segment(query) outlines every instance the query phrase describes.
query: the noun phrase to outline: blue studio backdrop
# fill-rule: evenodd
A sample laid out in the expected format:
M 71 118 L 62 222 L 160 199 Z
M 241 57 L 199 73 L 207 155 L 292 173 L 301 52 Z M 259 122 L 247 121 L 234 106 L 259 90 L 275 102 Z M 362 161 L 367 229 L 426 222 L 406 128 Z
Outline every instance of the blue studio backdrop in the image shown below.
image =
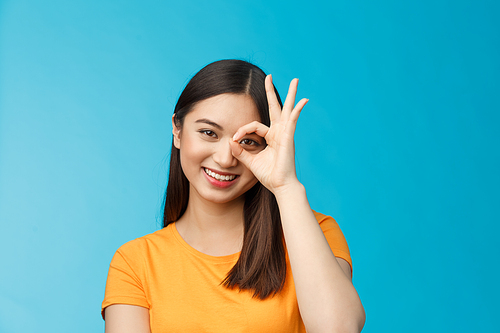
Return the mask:
M 272 74 L 283 97 L 291 78 L 300 77 L 299 96 L 311 99 L 300 117 L 296 137 L 298 173 L 314 209 L 337 219 L 351 248 L 355 284 L 368 315 L 364 332 L 495 332 L 500 296 L 498 284 L 499 180 L 500 38 L 498 1 L 277 1 L 186 1 L 2 0 L 0 8 L 0 332 L 102 332 L 104 324 L 99 312 L 109 263 L 115 250 L 123 243 L 159 229 L 171 138 L 171 117 L 176 100 L 189 78 L 207 63 L 224 58 L 248 59 Z

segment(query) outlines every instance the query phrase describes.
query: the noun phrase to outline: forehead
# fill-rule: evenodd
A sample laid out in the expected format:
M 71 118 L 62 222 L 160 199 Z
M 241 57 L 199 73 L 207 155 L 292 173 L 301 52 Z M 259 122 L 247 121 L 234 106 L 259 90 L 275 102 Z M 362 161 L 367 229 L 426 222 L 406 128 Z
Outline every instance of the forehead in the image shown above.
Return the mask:
M 239 94 L 221 94 L 196 103 L 192 111 L 187 114 L 185 120 L 188 122 L 194 122 L 198 119 L 205 118 L 215 122 L 224 127 L 228 127 L 233 124 L 239 127 L 253 121 L 261 121 L 257 108 L 253 100 L 249 95 Z

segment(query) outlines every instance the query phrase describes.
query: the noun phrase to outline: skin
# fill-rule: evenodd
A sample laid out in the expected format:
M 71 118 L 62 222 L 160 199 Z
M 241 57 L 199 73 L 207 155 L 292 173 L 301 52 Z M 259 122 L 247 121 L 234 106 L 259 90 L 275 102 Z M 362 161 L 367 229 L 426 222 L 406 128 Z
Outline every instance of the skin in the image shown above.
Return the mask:
M 243 236 L 243 209 L 244 201 L 243 194 L 256 184 L 257 179 L 249 169 L 232 155 L 231 145 L 233 137 L 237 130 L 246 124 L 259 120 L 258 111 L 253 101 L 249 96 L 240 94 L 223 94 L 199 102 L 190 113 L 186 115 L 182 129 L 173 126 L 174 144 L 181 152 L 181 164 L 184 172 L 190 183 L 190 195 L 186 211 L 176 223 L 176 228 L 186 242 L 199 251 L 211 255 L 220 256 L 238 252 L 241 248 Z M 216 172 L 226 172 L 239 176 L 231 187 L 222 189 L 213 186 L 207 181 L 204 168 L 208 168 Z M 241 137 L 236 144 L 243 148 L 250 154 L 256 154 L 265 148 L 265 141 L 256 134 L 248 133 Z
M 308 332 L 360 332 L 364 324 L 365 314 L 357 292 L 352 284 L 350 266 L 345 260 L 334 256 L 310 207 L 304 186 L 297 180 L 295 168 L 294 133 L 300 113 L 308 100 L 303 98 L 295 105 L 298 79 L 292 81 L 282 110 L 272 87 L 272 79 L 269 75 L 265 81 L 271 122 L 269 127 L 261 123 L 255 106 L 249 96 L 225 94 L 200 102 L 186 118 L 183 129 L 173 126 L 174 145 L 181 150 L 181 163 L 190 183 L 190 196 L 187 211 L 176 223 L 177 229 L 186 242 L 201 252 L 216 256 L 235 253 L 241 250 L 243 231 L 243 195 L 258 180 L 275 195 L 279 206 L 285 240 L 295 284 L 299 309 Z M 111 305 L 106 310 L 106 332 L 150 332 L 148 309 L 127 305 Z M 228 189 L 218 189 L 206 182 L 203 167 L 238 175 L 240 180 Z M 200 119 L 208 119 L 220 125 L 222 129 L 206 124 L 195 123 Z M 250 142 L 264 143 L 264 139 L 268 146 L 255 145 Z

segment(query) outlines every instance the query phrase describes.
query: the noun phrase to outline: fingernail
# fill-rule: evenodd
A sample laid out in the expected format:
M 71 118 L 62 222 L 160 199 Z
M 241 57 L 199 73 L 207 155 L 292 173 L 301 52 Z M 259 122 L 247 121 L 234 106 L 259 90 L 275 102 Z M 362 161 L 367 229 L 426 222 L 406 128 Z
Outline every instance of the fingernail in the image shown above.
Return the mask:
M 233 141 L 237 141 L 236 140 L 238 133 L 239 132 L 236 132 L 233 137 Z

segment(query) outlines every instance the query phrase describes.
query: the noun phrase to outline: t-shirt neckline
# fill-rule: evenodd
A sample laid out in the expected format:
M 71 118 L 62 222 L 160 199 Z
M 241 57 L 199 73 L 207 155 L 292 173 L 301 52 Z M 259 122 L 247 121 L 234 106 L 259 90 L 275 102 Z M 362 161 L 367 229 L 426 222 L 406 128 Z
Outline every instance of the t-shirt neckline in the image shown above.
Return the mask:
M 196 256 L 201 258 L 201 259 L 213 262 L 221 263 L 236 262 L 241 254 L 241 251 L 236 253 L 231 254 L 222 256 L 214 256 L 203 253 L 194 248 L 185 241 L 180 234 L 177 229 L 174 222 L 166 226 L 171 229 L 171 231 L 175 238 L 187 251 Z

